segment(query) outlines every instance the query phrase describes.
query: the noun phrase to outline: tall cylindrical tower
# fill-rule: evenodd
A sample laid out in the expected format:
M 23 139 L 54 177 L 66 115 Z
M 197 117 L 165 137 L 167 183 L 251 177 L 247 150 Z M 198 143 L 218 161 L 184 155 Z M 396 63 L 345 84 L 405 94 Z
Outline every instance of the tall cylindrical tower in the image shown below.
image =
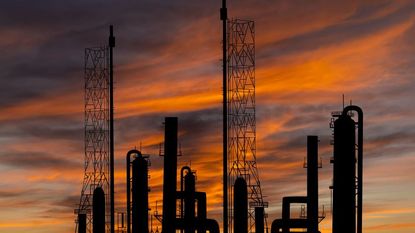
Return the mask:
M 356 158 L 355 151 L 356 147 L 355 136 L 355 121 L 348 115 L 342 114 L 334 123 L 334 158 L 333 181 L 333 233 L 356 233 Z
M 247 184 L 245 180 L 241 177 L 238 177 L 235 182 L 234 185 L 234 198 L 233 196 L 234 202 L 234 233 L 247 233 L 248 231 L 248 199 Z
M 132 165 L 132 218 L 132 233 L 148 233 L 148 171 L 148 163 L 146 159 L 142 156 L 138 156 L 133 160 Z
M 101 187 L 97 187 L 94 191 L 93 194 L 93 233 L 105 233 L 105 195 L 103 190 Z
M 264 207 L 262 206 L 258 207 L 255 207 L 255 233 L 264 233 Z
M 78 214 L 78 233 L 86 233 L 86 224 L 87 218 L 86 214 Z
M 162 233 L 175 233 L 176 221 L 176 195 L 177 167 L 177 157 L 178 123 L 178 117 L 165 117 L 165 131 L 164 154 L 163 189 L 163 212 Z

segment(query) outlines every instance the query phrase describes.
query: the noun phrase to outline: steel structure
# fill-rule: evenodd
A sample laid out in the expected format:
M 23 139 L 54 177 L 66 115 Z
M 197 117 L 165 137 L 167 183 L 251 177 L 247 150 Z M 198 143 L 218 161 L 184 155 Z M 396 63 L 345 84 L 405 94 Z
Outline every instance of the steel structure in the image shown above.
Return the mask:
M 92 233 L 92 196 L 95 188 L 100 187 L 103 189 L 105 196 L 105 226 L 106 232 L 110 232 L 111 228 L 111 213 L 110 208 L 111 204 L 110 191 L 110 125 L 109 121 L 110 105 L 109 91 L 110 87 L 109 83 L 110 69 L 110 52 L 108 47 L 85 48 L 85 69 L 84 73 L 85 79 L 85 146 L 84 176 L 83 183 L 79 205 L 74 214 L 86 214 L 87 218 L 86 223 L 86 232 Z M 78 224 L 76 224 L 75 232 L 78 232 Z
M 255 30 L 253 21 L 236 19 L 234 20 L 228 20 L 227 29 L 227 86 L 228 104 L 227 108 L 228 120 L 227 124 L 228 128 L 228 227 L 228 232 L 232 233 L 234 228 L 233 223 L 233 192 L 235 180 L 239 177 L 243 177 L 247 181 L 249 206 L 248 211 L 248 232 L 255 232 L 255 207 L 267 207 L 267 203 L 263 200 L 256 160 L 256 130 L 255 107 Z

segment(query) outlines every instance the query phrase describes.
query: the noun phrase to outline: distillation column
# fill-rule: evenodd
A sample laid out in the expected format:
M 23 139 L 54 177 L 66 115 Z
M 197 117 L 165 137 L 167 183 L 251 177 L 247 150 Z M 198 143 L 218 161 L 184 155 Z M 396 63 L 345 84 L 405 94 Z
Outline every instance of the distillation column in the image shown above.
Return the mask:
M 333 181 L 333 233 L 356 233 L 356 192 L 355 194 L 356 186 L 355 173 L 356 167 L 355 144 L 355 121 L 348 115 L 342 115 L 334 122 L 334 158 Z
M 142 156 L 141 152 L 134 150 L 130 150 L 127 154 L 127 233 L 129 233 L 131 228 L 133 233 L 149 233 L 148 222 L 148 194 L 149 190 L 148 185 L 148 163 L 147 158 Z M 136 157 L 131 164 L 130 159 L 132 154 L 136 154 Z M 130 170 L 132 166 L 132 179 L 130 176 Z M 131 189 L 130 181 L 133 184 Z M 132 194 L 132 205 L 131 202 L 131 192 Z M 131 221 L 131 215 L 132 217 L 132 224 Z

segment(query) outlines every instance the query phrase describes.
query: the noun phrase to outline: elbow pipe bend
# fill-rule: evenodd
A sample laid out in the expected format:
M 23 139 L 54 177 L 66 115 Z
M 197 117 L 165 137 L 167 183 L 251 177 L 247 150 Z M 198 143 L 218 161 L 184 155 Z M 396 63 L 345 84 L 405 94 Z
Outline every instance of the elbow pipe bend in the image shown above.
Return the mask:
M 281 219 L 277 219 L 273 221 L 271 227 L 271 233 L 279 233 L 281 228 L 282 228 L 282 223 Z
M 219 233 L 219 225 L 216 220 L 210 219 L 206 219 L 206 230 L 207 230 L 211 233 Z

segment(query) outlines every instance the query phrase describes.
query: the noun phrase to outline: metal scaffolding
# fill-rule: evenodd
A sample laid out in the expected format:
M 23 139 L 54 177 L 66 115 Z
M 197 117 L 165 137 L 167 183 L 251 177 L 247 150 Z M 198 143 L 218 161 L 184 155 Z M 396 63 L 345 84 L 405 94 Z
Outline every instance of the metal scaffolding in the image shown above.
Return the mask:
M 92 233 L 92 199 L 93 193 L 96 187 L 101 187 L 104 191 L 105 195 L 106 217 L 106 232 L 110 232 L 110 158 L 109 145 L 110 141 L 109 116 L 110 109 L 109 104 L 109 78 L 110 74 L 109 63 L 109 47 L 98 47 L 94 48 L 89 48 L 85 49 L 85 69 L 84 73 L 85 77 L 85 145 L 84 178 L 79 205 L 74 214 L 86 214 L 86 232 Z M 74 232 L 78 233 L 78 221 Z
M 236 19 L 234 20 L 229 20 L 227 26 L 227 85 L 228 105 L 227 107 L 228 119 L 228 216 L 229 233 L 233 233 L 233 186 L 237 177 L 243 177 L 246 181 L 248 188 L 248 199 L 249 203 L 248 214 L 248 221 L 249 232 L 255 232 L 255 207 L 267 207 L 268 203 L 263 200 L 256 160 L 256 130 L 255 107 L 255 30 L 253 21 Z

